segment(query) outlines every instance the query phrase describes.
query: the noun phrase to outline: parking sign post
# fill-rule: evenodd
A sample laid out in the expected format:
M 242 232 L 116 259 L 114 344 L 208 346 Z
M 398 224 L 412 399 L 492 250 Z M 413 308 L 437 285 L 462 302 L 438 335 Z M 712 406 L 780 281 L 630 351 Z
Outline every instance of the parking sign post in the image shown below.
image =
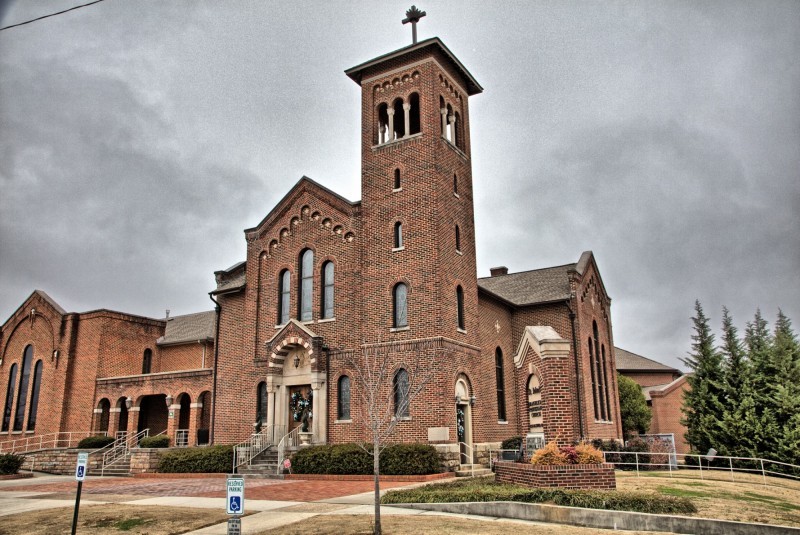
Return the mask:
M 241 531 L 241 521 L 240 517 L 244 512 L 244 478 L 239 475 L 229 475 L 227 479 L 226 513 L 233 516 L 228 520 L 228 535 L 240 535 Z
M 76 499 L 72 524 L 72 529 L 71 531 L 72 535 L 76 534 L 77 523 L 79 511 L 79 507 L 82 487 L 82 484 L 86 476 L 88 461 L 88 453 L 78 453 L 75 475 L 78 484 L 77 486 Z

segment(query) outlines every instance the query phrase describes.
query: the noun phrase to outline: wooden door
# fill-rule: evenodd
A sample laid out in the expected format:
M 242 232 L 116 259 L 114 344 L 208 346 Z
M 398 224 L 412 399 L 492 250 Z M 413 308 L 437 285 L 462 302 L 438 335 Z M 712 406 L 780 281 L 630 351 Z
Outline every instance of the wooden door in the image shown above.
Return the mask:
M 308 416 L 308 431 L 310 432 L 312 428 L 312 410 L 313 403 L 310 385 L 289 386 L 289 398 L 288 431 L 291 431 L 298 427 L 302 427 L 304 417 Z

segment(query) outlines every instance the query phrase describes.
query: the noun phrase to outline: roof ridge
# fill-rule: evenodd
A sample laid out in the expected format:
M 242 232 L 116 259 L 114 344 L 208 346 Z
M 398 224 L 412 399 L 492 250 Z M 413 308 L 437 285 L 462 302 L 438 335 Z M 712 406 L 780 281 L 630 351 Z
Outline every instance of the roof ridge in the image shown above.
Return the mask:
M 570 266 L 575 266 L 577 263 L 568 263 L 568 264 L 539 268 L 538 268 L 501 275 L 481 277 L 478 278 L 478 280 L 489 279 L 498 279 L 509 276 L 522 274 L 529 273 L 537 271 L 542 271 L 550 269 L 564 268 Z

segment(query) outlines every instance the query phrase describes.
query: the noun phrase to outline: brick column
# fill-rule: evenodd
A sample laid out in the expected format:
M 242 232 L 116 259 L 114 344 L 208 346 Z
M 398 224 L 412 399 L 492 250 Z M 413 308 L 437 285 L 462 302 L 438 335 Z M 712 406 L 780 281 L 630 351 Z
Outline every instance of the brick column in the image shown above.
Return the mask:
M 197 445 L 197 433 L 202 415 L 203 404 L 198 402 L 199 403 L 191 403 L 190 405 L 189 430 L 188 445 L 193 446 Z
M 128 414 L 128 418 L 127 433 L 130 438 L 138 432 L 138 427 L 140 412 L 140 407 L 134 406 L 129 409 Z
M 108 435 L 114 437 L 115 437 L 118 429 L 121 410 L 121 408 L 117 407 L 111 407 L 109 415 L 109 422 Z
M 168 418 L 166 435 L 169 437 L 171 446 L 176 446 L 175 437 L 176 432 L 179 427 L 180 415 L 180 404 L 174 403 L 168 407 Z

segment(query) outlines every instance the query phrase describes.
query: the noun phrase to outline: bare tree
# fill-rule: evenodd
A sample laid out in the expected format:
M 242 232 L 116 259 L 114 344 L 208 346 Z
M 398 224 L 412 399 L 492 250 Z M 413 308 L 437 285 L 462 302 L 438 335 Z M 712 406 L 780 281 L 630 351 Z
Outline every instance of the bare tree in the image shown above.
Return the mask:
M 380 456 L 394 432 L 398 423 L 407 418 L 412 401 L 419 396 L 432 381 L 447 351 L 442 349 L 432 340 L 413 342 L 413 356 L 405 358 L 393 350 L 391 343 L 363 344 L 361 355 L 350 352 L 343 353 L 341 362 L 351 372 L 354 386 L 351 392 L 358 401 L 357 411 L 364 429 L 364 442 L 359 443 L 363 450 L 373 455 L 374 495 L 374 534 L 378 535 L 382 533 L 380 511 Z M 403 352 L 407 354 L 407 345 Z

